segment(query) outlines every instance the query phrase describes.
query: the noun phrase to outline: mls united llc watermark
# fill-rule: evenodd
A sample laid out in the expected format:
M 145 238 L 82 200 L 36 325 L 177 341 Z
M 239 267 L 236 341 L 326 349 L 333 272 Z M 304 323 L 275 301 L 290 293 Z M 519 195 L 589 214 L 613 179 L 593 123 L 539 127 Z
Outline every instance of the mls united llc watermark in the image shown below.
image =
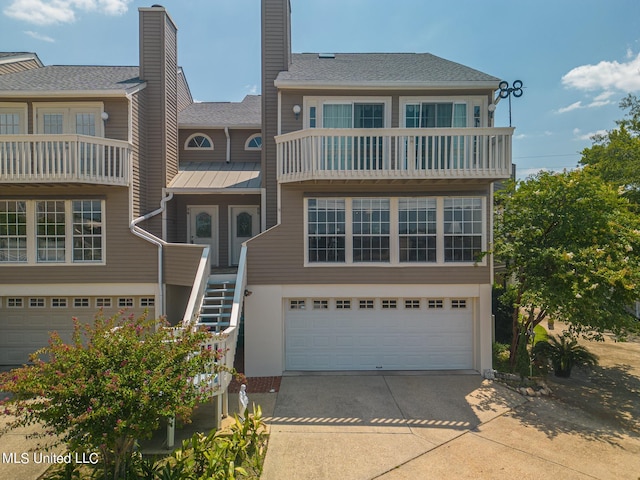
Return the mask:
M 61 454 L 37 452 L 2 452 L 2 464 L 69 464 L 71 463 L 96 465 L 99 461 L 99 457 L 97 453 L 81 453 L 77 452 L 73 453 Z

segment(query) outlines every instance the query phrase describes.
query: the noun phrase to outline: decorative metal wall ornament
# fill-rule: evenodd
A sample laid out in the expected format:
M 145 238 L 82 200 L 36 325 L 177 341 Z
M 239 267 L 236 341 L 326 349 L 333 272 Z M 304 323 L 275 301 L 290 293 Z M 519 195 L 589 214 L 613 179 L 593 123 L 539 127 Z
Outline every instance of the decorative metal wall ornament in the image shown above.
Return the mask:
M 501 81 L 499 84 L 499 97 L 504 99 L 505 98 L 509 98 L 509 126 L 512 127 L 511 104 L 511 95 L 517 98 L 521 97 L 523 94 L 523 82 L 520 80 L 515 80 L 510 88 L 508 81 Z

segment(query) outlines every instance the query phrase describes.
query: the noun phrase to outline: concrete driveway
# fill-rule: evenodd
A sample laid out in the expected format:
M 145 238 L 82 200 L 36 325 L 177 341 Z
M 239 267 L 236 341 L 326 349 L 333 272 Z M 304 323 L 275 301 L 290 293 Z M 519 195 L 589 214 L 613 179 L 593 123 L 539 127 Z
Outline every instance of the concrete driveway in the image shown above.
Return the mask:
M 507 478 L 532 479 L 640 479 L 640 437 L 636 429 L 614 422 L 609 416 L 590 413 L 557 397 L 549 399 L 524 397 L 501 384 L 484 380 L 478 375 L 430 375 L 387 376 L 383 375 L 305 376 L 284 377 L 273 408 L 273 415 L 267 418 L 271 433 L 263 476 L 263 480 L 364 479 L 484 479 Z

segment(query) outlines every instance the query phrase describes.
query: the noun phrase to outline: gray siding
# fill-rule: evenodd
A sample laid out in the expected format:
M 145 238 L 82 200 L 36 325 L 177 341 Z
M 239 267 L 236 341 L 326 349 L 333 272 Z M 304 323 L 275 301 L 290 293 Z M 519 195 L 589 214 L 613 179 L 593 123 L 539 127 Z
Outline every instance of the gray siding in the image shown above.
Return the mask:
M 105 198 L 105 226 L 106 236 L 105 253 L 106 265 L 63 265 L 59 266 L 47 265 L 12 266 L 0 265 L 0 283 L 5 284 L 19 283 L 36 284 L 50 283 L 54 284 L 67 283 L 157 283 L 157 248 L 149 243 L 132 234 L 129 229 L 129 193 L 127 188 L 92 186 L 79 186 L 16 187 L 3 185 L 0 198 L 23 199 L 59 199 Z
M 178 75 L 177 82 L 177 107 L 179 112 L 185 109 L 185 108 L 193 103 L 193 98 L 192 98 L 184 72 L 180 71 Z
M 273 83 L 279 72 L 288 69 L 291 55 L 290 18 L 290 5 L 289 0 L 269 0 L 262 2 L 262 77 L 262 114 L 263 136 L 262 164 L 263 186 L 266 190 L 266 219 L 267 227 L 275 226 L 277 219 L 276 149 L 274 138 L 277 134 L 278 102 L 277 90 Z
M 490 266 L 454 266 L 360 267 L 356 266 L 334 267 L 304 267 L 304 197 L 312 194 L 344 196 L 368 194 L 375 195 L 477 195 L 488 196 L 490 186 L 485 184 L 459 184 L 455 186 L 439 183 L 420 183 L 415 182 L 385 185 L 365 184 L 285 185 L 282 189 L 282 223 L 248 242 L 248 283 L 257 285 L 278 284 L 453 284 L 490 283 Z M 487 201 L 487 210 L 491 208 Z

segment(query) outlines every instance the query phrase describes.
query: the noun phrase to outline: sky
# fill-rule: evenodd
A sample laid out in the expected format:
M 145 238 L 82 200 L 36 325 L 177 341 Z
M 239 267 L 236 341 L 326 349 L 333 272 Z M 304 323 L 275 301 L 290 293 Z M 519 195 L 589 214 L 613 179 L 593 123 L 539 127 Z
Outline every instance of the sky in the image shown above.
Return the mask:
M 591 135 L 613 129 L 624 114 L 617 104 L 628 93 L 640 94 L 640 0 L 456 0 L 438 1 L 414 0 L 292 0 L 292 48 L 294 52 L 428 52 L 503 79 L 510 84 L 520 79 L 524 86 L 521 98 L 512 98 L 513 158 L 520 179 L 541 169 L 558 170 L 575 168 L 583 149 L 592 145 Z M 260 0 L 77 0 L 0 0 L 0 51 L 36 52 L 44 65 L 138 65 L 138 8 L 161 3 L 178 26 L 178 57 L 196 101 L 240 101 L 247 94 L 260 94 Z M 509 100 L 501 100 L 496 111 L 496 126 L 509 126 Z

